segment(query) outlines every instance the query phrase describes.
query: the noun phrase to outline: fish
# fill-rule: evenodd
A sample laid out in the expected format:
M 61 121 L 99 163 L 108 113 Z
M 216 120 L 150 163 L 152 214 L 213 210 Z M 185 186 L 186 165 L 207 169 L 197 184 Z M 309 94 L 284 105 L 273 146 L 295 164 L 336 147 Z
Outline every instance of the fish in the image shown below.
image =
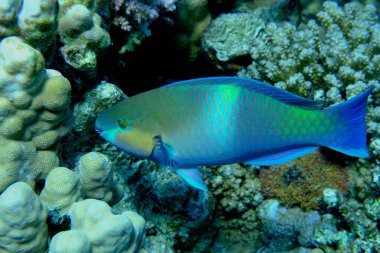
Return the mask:
M 310 100 L 265 83 L 251 79 L 225 76 L 200 78 L 176 82 L 129 97 L 100 113 L 95 122 L 95 128 L 102 138 L 124 151 L 136 157 L 149 159 L 163 166 L 170 166 L 190 185 L 200 190 L 207 191 L 199 166 L 223 165 L 239 162 L 262 166 L 271 166 L 283 164 L 314 151 L 320 147 L 326 147 L 353 157 L 368 157 L 365 116 L 367 101 L 373 87 L 370 87 L 362 93 L 342 103 L 323 109 L 323 102 Z

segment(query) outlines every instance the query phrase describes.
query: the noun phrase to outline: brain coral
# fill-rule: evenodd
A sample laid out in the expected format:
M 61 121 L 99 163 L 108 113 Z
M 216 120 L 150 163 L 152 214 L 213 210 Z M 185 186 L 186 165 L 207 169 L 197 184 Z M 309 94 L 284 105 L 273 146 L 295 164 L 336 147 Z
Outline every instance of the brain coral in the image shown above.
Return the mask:
M 61 75 L 58 71 L 45 69 L 45 63 L 41 53 L 25 43 L 19 37 L 9 37 L 2 40 L 0 44 L 0 141 L 1 145 L 0 150 L 0 192 L 4 191 L 7 186 L 17 181 L 33 182 L 38 179 L 45 178 L 51 169 L 58 166 L 58 158 L 56 152 L 58 142 L 70 129 L 68 123 L 69 107 L 71 87 L 69 81 Z

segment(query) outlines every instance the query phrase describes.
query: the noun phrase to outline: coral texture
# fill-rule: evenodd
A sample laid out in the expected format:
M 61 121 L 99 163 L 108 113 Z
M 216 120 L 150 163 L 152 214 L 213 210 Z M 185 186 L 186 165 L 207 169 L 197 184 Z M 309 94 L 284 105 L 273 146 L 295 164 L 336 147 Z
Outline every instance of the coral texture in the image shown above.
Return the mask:
M 291 205 L 298 205 L 307 209 L 319 209 L 319 201 L 324 195 L 324 190 L 327 188 L 332 188 L 346 194 L 348 190 L 349 181 L 347 168 L 343 168 L 329 162 L 319 153 L 313 153 L 283 165 L 271 167 L 267 169 L 263 169 L 260 174 L 260 179 L 262 183 L 263 193 L 266 197 L 274 197 L 284 203 Z
M 280 206 L 280 202 L 274 199 L 269 199 L 264 201 L 258 208 L 258 216 L 268 237 L 269 248 L 274 252 L 279 251 L 289 250 L 299 246 L 309 247 L 315 244 L 313 240 L 315 226 L 320 222 L 321 218 L 317 211 L 304 212 L 301 208 L 287 208 Z
M 139 45 L 144 38 L 151 35 L 151 32 L 149 28 L 150 24 L 159 17 L 160 14 L 167 12 L 173 12 L 176 8 L 175 4 L 177 0 L 145 0 L 141 1 L 135 0 L 113 0 L 113 6 L 115 17 L 112 23 L 127 33 L 127 37 L 125 45 L 121 48 L 120 53 L 124 53 L 128 51 L 133 51 L 137 45 Z
M 126 97 L 123 93 L 123 91 L 115 85 L 103 81 L 94 89 L 86 93 L 83 100 L 75 104 L 73 112 L 75 124 L 74 125 L 74 131 L 83 134 L 93 131 L 96 118 L 100 112 L 109 107 L 119 102 Z
M 255 169 L 251 167 L 237 164 L 208 168 L 208 172 L 214 176 L 207 178 L 207 182 L 212 193 L 215 197 L 217 202 L 215 215 L 218 222 L 218 236 L 216 240 L 216 244 L 223 244 L 227 251 L 232 252 L 240 252 L 247 248 L 251 250 L 258 249 L 260 245 L 259 240 L 259 220 L 257 217 L 256 209 L 263 200 L 263 196 L 261 192 L 261 183 Z
M 0 196 L 0 252 L 5 252 L 20 253 L 24 252 L 37 253 L 43 252 L 47 244 L 48 234 L 48 228 L 46 223 L 47 213 L 47 209 L 43 206 L 38 197 L 33 191 L 27 183 L 19 182 L 8 187 Z
M 120 196 L 121 190 L 119 185 L 115 183 L 114 175 L 113 170 L 113 166 L 110 160 L 106 156 L 101 153 L 95 152 L 91 152 L 82 156 L 79 161 L 75 169 L 75 171 L 79 179 L 85 198 L 92 198 L 104 201 L 108 203 L 114 203 L 120 200 Z
M 26 40 L 29 44 L 43 52 L 45 52 L 53 46 L 55 46 L 55 29 L 57 20 L 58 8 L 57 0 L 6 0 L 1 2 L 0 7 L 0 38 L 12 35 L 17 35 Z
M 82 193 L 79 180 L 76 176 L 74 171 L 71 170 L 64 167 L 57 167 L 52 170 L 49 174 L 46 179 L 44 188 L 41 192 L 40 197 L 41 201 L 47 206 L 49 210 L 53 210 L 58 209 L 61 215 L 65 215 L 68 214 L 72 204 L 78 201 L 83 199 Z
M 67 230 L 69 231 L 64 231 L 59 233 L 53 237 L 49 246 L 49 253 L 69 253 L 73 252 L 78 253 L 91 253 L 91 247 L 90 242 L 88 238 L 85 234 L 78 230 Z
M 369 133 L 375 136 L 380 135 L 379 119 L 378 115 L 380 87 L 379 79 L 380 67 L 380 29 L 379 18 L 376 14 L 376 8 L 372 5 L 362 5 L 356 2 L 346 4 L 342 9 L 335 2 L 327 1 L 323 3 L 323 9 L 317 14 L 317 18 L 297 27 L 291 23 L 267 23 L 258 36 L 251 36 L 248 40 L 244 33 L 235 39 L 236 44 L 248 49 L 237 55 L 252 59 L 252 63 L 248 66 L 241 66 L 237 74 L 242 77 L 248 77 L 270 83 L 277 87 L 282 88 L 306 97 L 323 100 L 328 104 L 335 104 L 359 94 L 370 86 L 375 86 L 369 102 L 368 115 Z M 223 23 L 215 19 L 203 38 L 203 44 L 212 59 L 218 58 L 218 64 L 235 62 L 235 57 L 216 57 L 220 55 L 230 55 L 235 46 L 228 41 L 230 31 L 236 29 L 235 16 L 245 16 L 247 25 L 258 18 L 244 13 L 237 13 L 229 19 L 222 16 Z M 373 156 L 379 155 L 379 138 L 371 138 L 370 145 Z M 254 31 L 261 27 L 252 25 L 249 31 Z M 211 47 L 214 38 L 222 38 Z M 250 26 L 243 26 L 240 30 L 245 29 Z M 236 30 L 234 34 L 239 34 Z
M 71 232 L 66 231 L 59 233 L 53 238 L 53 249 L 66 242 L 66 249 L 73 253 L 73 249 L 80 249 L 84 251 L 88 246 L 89 241 L 92 253 L 116 253 L 139 252 L 142 246 L 144 240 L 145 220 L 137 214 L 132 212 L 125 212 L 120 215 L 116 215 L 111 212 L 111 208 L 103 201 L 91 199 L 87 199 L 76 203 L 72 206 L 70 213 L 71 221 Z M 76 236 L 76 243 L 72 244 L 67 241 L 74 236 Z M 62 252 L 58 249 L 52 252 Z
M 0 192 L 15 181 L 26 181 L 32 183 L 36 180 L 45 178 L 50 170 L 58 166 L 58 158 L 56 153 L 57 145 L 61 139 L 70 129 L 67 123 L 69 112 L 68 108 L 71 89 L 69 81 L 61 75 L 58 71 L 45 69 L 45 62 L 40 52 L 32 48 L 17 37 L 8 37 L 0 42 L 0 142 L 2 143 L 0 155 Z
M 68 8 L 59 20 L 58 31 L 61 41 L 64 45 L 60 50 L 66 62 L 74 68 L 84 71 L 84 70 L 91 71 L 95 70 L 97 66 L 97 56 L 108 47 L 111 42 L 108 32 L 101 27 L 101 17 L 97 14 L 92 12 L 83 5 L 76 4 Z
M 188 57 L 189 61 L 193 61 L 198 57 L 199 53 L 199 49 L 198 44 L 203 33 L 207 28 L 211 20 L 211 14 L 208 10 L 208 0 L 179 0 L 177 4 L 177 13 L 176 22 L 179 27 L 179 31 L 177 35 L 177 41 L 180 47 L 188 48 Z

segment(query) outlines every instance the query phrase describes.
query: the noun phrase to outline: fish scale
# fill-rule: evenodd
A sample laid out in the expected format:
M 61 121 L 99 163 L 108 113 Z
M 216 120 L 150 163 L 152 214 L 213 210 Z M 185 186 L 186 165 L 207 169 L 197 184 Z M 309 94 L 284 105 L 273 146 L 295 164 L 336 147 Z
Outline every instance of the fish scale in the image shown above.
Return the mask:
M 227 77 L 212 77 L 182 81 L 139 94 L 129 98 L 101 113 L 96 121 L 96 128 L 102 137 L 119 148 L 136 156 L 151 159 L 165 166 L 172 166 L 185 181 L 202 190 L 206 189 L 196 167 L 202 165 L 215 165 L 245 162 L 250 164 L 270 166 L 284 163 L 311 152 L 321 146 L 325 146 L 348 155 L 365 158 L 369 154 L 366 145 L 365 116 L 366 102 L 372 88 L 368 88 L 365 92 L 341 104 L 322 110 L 320 103 L 303 98 L 261 82 L 250 79 Z

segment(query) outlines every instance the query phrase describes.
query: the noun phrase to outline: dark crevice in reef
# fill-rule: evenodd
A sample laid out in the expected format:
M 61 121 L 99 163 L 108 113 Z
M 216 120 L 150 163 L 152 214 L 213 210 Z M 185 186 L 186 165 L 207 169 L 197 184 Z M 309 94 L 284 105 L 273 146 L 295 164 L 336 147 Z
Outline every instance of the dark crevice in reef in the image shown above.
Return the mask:
M 175 36 L 176 32 L 175 28 L 166 22 L 161 20 L 151 24 L 152 35 L 142 41 L 142 44 L 137 47 L 134 52 L 125 54 L 124 56 L 120 56 L 116 49 L 120 49 L 124 40 L 117 34 L 121 32 L 114 29 L 110 31 L 112 36 L 114 45 L 108 55 L 106 60 L 104 60 L 101 67 L 106 80 L 117 85 L 129 96 L 137 94 L 172 82 L 199 77 L 222 75 L 216 68 L 203 57 L 199 57 L 199 59 L 191 63 L 187 61 L 188 57 L 186 52 L 181 52 L 176 44 Z

